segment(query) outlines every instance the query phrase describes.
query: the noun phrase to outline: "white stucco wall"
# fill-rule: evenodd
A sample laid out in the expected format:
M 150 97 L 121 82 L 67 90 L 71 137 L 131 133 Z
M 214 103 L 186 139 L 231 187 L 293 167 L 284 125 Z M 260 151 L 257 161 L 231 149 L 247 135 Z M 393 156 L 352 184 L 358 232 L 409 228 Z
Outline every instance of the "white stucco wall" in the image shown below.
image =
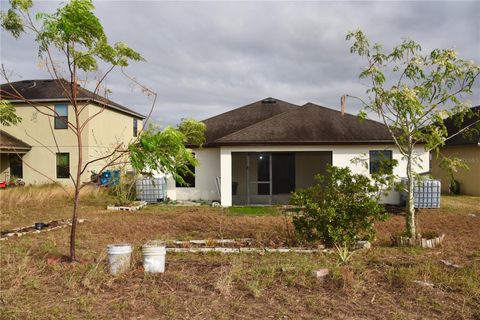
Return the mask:
M 216 200 L 220 200 L 220 196 L 218 193 L 215 183 L 215 178 L 220 176 L 220 148 L 204 148 L 202 149 L 194 149 L 195 156 L 199 162 L 199 164 L 195 169 L 195 187 L 175 187 L 175 180 L 170 176 L 167 181 L 167 196 L 173 200 L 210 200 L 208 201 Z
M 369 150 L 392 150 L 392 157 L 399 162 L 393 173 L 401 177 L 406 176 L 406 162 L 396 148 L 392 145 L 346 145 L 344 146 L 245 146 L 214 148 L 207 148 L 195 151 L 200 162 L 200 166 L 196 168 L 196 184 L 195 188 L 172 188 L 169 195 L 172 199 L 183 200 L 211 200 L 218 199 L 218 196 L 215 184 L 215 177 L 221 176 L 221 191 L 222 195 L 221 200 L 223 206 L 231 206 L 232 202 L 232 152 L 298 152 L 321 151 L 332 151 L 332 164 L 341 167 L 350 167 L 353 173 L 359 173 L 369 176 L 369 170 L 362 164 L 353 164 L 351 160 L 363 154 L 364 154 L 368 160 Z M 428 171 L 429 156 L 428 152 L 425 152 L 422 146 L 417 146 L 415 152 L 419 158 L 419 163 L 415 168 L 415 172 L 423 172 Z M 400 197 L 397 192 L 391 192 L 384 200 L 384 202 L 395 204 L 399 203 Z M 169 187 L 174 186 L 174 181 L 169 181 Z

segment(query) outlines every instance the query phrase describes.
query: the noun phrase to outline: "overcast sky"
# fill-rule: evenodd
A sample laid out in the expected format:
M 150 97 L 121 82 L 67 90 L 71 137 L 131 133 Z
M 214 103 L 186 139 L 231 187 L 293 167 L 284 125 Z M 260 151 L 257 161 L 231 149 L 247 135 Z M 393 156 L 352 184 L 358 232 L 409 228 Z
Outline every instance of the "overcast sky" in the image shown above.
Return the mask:
M 344 38 L 349 30 L 362 29 L 373 42 L 381 42 L 387 49 L 407 37 L 419 42 L 426 52 L 434 48 L 454 48 L 462 58 L 480 61 L 480 2 L 202 2 L 113 1 L 95 2 L 97 15 L 102 22 L 110 41 L 124 41 L 142 54 L 146 62 L 132 64 L 128 69 L 129 73 L 158 93 L 158 99 L 153 119 L 163 124 L 173 124 L 186 117 L 202 119 L 270 96 L 298 104 L 312 102 L 338 109 L 340 97 L 344 93 L 362 95 L 367 88 L 356 78 L 364 62 L 360 58 L 349 53 L 349 45 Z M 37 47 L 31 37 L 23 36 L 19 41 L 2 32 L 1 37 L 1 59 L 6 68 L 12 71 L 14 80 L 48 78 L 50 74 L 38 67 Z M 142 113 L 147 113 L 150 101 L 137 90 L 133 90 L 128 80 L 119 72 L 108 78 L 108 85 L 112 92 L 109 97 L 117 102 Z M 34 11 L 53 12 L 61 1 L 43 1 L 35 6 Z M 480 83 L 476 82 L 474 96 L 467 98 L 474 104 L 480 104 Z M 352 103 L 347 105 L 347 112 L 356 113 L 357 107 Z M 7 2 L 1 0 L 2 10 L 7 9 Z

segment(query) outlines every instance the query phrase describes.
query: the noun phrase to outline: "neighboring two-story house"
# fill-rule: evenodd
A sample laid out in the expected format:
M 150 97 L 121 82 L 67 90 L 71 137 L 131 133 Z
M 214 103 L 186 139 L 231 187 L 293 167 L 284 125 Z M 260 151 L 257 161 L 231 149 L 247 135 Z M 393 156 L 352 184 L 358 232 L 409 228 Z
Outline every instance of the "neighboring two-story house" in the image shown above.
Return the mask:
M 48 183 L 54 181 L 64 184 L 71 184 L 70 175 L 75 175 L 78 156 L 76 136 L 61 118 L 74 122 L 74 109 L 70 104 L 63 87 L 71 84 L 64 80 L 25 80 L 1 85 L 1 99 L 9 100 L 16 109 L 16 114 L 23 119 L 20 123 L 14 126 L 1 126 L 0 131 L 0 181 L 8 181 L 14 178 L 21 178 L 28 184 Z M 82 137 L 83 143 L 82 154 L 84 163 L 106 155 L 110 152 L 120 143 L 127 144 L 133 140 L 142 128 L 144 116 L 132 110 L 83 88 L 79 86 L 77 102 L 86 105 L 81 114 L 81 123 L 97 113 L 85 126 Z M 92 171 L 96 172 L 105 165 L 105 161 L 99 161 L 90 166 L 82 175 L 82 182 L 89 181 Z M 44 115 L 24 100 L 16 99 L 16 91 L 30 102 L 35 104 L 41 110 L 56 117 Z M 54 107 L 55 113 L 50 110 Z

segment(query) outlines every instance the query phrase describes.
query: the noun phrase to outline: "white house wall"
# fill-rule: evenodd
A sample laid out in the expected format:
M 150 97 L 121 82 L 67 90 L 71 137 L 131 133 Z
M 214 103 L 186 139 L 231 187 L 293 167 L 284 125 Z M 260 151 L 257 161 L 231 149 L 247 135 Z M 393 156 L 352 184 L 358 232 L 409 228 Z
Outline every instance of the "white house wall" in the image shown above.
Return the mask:
M 399 162 L 394 170 L 394 174 L 402 177 L 406 177 L 406 162 L 396 148 L 391 145 L 350 145 L 340 146 L 244 146 L 198 149 L 194 150 L 196 156 L 200 163 L 196 170 L 196 184 L 194 188 L 175 188 L 175 183 L 171 177 L 168 182 L 168 194 L 169 198 L 179 200 L 216 200 L 220 199 L 215 182 L 215 177 L 221 177 L 221 202 L 223 206 L 232 206 L 232 153 L 237 152 L 299 152 L 332 151 L 332 165 L 340 167 L 349 167 L 353 173 L 363 174 L 369 176 L 369 169 L 360 163 L 354 164 L 351 160 L 363 155 L 368 162 L 369 150 L 392 150 L 392 157 Z M 429 170 L 429 153 L 424 151 L 423 146 L 417 146 L 414 152 L 418 155 L 419 163 L 414 168 L 416 172 L 424 172 Z M 384 200 L 385 203 L 397 204 L 400 202 L 400 196 L 398 192 L 391 192 Z
M 195 169 L 195 187 L 175 187 L 175 182 L 173 178 L 169 176 L 167 183 L 167 195 L 170 199 L 177 200 L 206 200 L 210 201 L 215 200 L 221 200 L 215 182 L 215 178 L 220 177 L 220 148 L 204 148 L 202 149 L 196 149 L 193 151 L 200 164 Z
M 353 164 L 352 160 L 362 155 L 368 160 L 369 150 L 392 150 L 392 157 L 399 162 L 393 173 L 401 177 L 406 176 L 406 162 L 396 148 L 391 145 L 356 145 L 334 146 L 250 146 L 222 147 L 220 152 L 222 156 L 222 166 L 221 170 L 222 174 L 222 197 L 221 201 L 223 206 L 231 206 L 231 152 L 298 152 L 321 151 L 332 151 L 332 165 L 342 167 L 350 167 L 353 173 L 369 175 L 369 170 L 361 163 Z M 419 163 L 413 168 L 417 172 L 421 172 L 428 171 L 429 153 L 424 151 L 423 146 L 417 146 L 415 152 L 418 156 Z M 398 204 L 400 201 L 400 196 L 398 192 L 391 192 L 383 201 L 387 203 Z

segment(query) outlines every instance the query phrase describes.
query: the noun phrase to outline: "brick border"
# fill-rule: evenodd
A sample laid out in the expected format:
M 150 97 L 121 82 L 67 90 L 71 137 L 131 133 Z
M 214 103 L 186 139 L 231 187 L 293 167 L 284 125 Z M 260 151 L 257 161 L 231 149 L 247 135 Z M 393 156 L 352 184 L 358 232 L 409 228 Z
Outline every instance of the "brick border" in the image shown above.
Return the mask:
M 146 206 L 147 206 L 147 202 L 143 201 L 141 201 L 138 205 L 134 206 L 115 206 L 113 205 L 107 206 L 107 210 L 118 211 L 136 211 L 141 209 Z

